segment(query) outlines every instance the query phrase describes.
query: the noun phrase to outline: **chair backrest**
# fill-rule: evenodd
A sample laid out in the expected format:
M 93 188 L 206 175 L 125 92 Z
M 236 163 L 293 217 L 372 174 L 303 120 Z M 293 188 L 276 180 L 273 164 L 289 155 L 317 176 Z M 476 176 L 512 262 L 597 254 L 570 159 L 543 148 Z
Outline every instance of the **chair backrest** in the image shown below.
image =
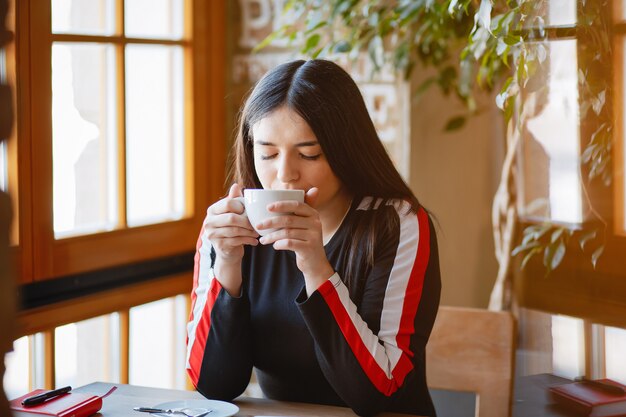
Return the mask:
M 476 406 L 475 415 L 479 417 L 506 417 L 511 415 L 514 369 L 515 341 L 515 319 L 510 312 L 498 312 L 479 309 L 440 306 L 438 314 L 427 347 L 427 380 L 430 388 L 476 393 Z

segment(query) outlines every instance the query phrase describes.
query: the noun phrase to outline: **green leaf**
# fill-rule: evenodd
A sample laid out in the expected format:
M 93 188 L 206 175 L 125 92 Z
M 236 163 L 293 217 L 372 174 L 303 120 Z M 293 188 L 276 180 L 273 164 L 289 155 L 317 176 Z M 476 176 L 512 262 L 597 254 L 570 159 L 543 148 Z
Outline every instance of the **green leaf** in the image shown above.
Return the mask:
M 557 267 L 560 263 L 564 255 L 565 251 L 565 246 L 562 240 L 557 243 L 552 243 L 546 246 L 544 250 L 544 256 L 543 263 L 547 270 L 546 275 Z
M 559 242 L 554 251 L 554 253 L 551 262 L 551 269 L 553 270 L 557 268 L 559 266 L 563 259 L 566 251 L 566 247 L 563 241 L 559 241 Z
M 461 129 L 464 125 L 466 121 L 466 117 L 464 116 L 456 116 L 448 121 L 444 129 L 444 131 L 449 132 Z
M 517 246 L 511 253 L 511 256 L 515 256 L 518 254 L 541 246 L 540 242 L 534 241 L 529 243 L 528 243 Z
M 579 238 L 579 243 L 581 250 L 584 250 L 585 246 L 589 240 L 593 239 L 595 238 L 597 234 L 597 230 L 592 230 L 582 234 Z
M 542 248 L 541 247 L 537 247 L 528 252 L 523 259 L 520 266 L 521 269 L 524 269 L 526 265 L 533 256 L 541 252 Z
M 352 50 L 352 45 L 348 42 L 344 40 L 343 40 L 336 43 L 333 50 L 336 53 L 344 53 L 348 52 Z
M 559 228 L 552 233 L 550 241 L 553 243 L 557 241 L 562 235 L 564 231 L 564 229 L 563 228 Z
M 282 27 L 276 31 L 270 34 L 258 44 L 254 47 L 252 51 L 256 53 L 257 52 L 266 47 L 274 41 L 275 39 L 284 37 L 286 34 L 286 27 L 284 26 Z
M 589 144 L 585 149 L 582 155 L 581 154 L 581 159 L 583 163 L 587 163 L 591 160 L 593 152 L 599 146 L 596 144 Z
M 448 13 L 453 16 L 456 6 L 457 8 L 458 0 L 451 0 L 449 5 L 448 8 Z
M 432 76 L 423 81 L 416 89 L 413 95 L 413 99 L 416 101 L 420 99 L 423 94 L 434 84 L 437 82 L 438 78 L 437 76 Z
M 520 36 L 509 35 L 511 34 L 507 35 L 503 38 L 502 39 L 505 44 L 509 46 L 515 46 L 523 42 L 523 38 Z
M 491 17 L 492 7 L 491 0 L 481 0 L 479 8 L 474 17 L 475 21 L 475 27 L 479 25 L 486 29 L 490 32 L 491 22 Z
M 306 42 L 302 52 L 306 53 L 310 51 L 317 46 L 321 38 L 321 36 L 320 35 L 316 33 L 309 37 Z
M 599 258 L 602 254 L 604 250 L 604 245 L 602 245 L 594 251 L 591 257 L 591 261 L 594 269 L 596 268 L 596 265 Z
M 307 35 L 319 29 L 327 24 L 328 23 L 324 21 L 320 21 L 313 26 L 307 29 L 305 32 Z

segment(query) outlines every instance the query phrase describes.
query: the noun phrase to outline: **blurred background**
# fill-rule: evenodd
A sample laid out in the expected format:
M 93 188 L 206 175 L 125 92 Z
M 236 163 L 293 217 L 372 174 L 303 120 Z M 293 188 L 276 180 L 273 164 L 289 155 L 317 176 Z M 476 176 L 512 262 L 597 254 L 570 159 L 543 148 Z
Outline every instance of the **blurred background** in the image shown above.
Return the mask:
M 546 372 L 567 377 L 609 377 L 626 384 L 626 267 L 622 260 L 626 250 L 623 114 L 625 0 L 599 1 L 585 7 L 574 0 L 538 0 L 523 30 L 505 32 L 520 10 L 484 10 L 484 1 L 413 2 L 397 3 L 408 15 L 374 13 L 373 2 L 335 2 L 335 30 L 341 31 L 341 16 L 362 13 L 375 29 L 379 21 L 416 18 L 411 37 L 429 29 L 421 18 L 435 12 L 461 17 L 465 25 L 450 19 L 448 29 L 468 27 L 454 39 L 441 36 L 452 64 L 439 65 L 423 48 L 410 71 L 399 71 L 391 59 L 379 66 L 375 55 L 393 53 L 398 37 L 370 36 L 363 51 L 352 45 L 349 51 L 308 40 L 331 24 L 311 24 L 295 7 L 284 14 L 282 0 L 193 1 L 189 0 L 12 0 L 7 23 L 16 37 L 0 54 L 0 77 L 13 86 L 16 115 L 12 137 L 0 146 L 0 187 L 12 196 L 15 215 L 10 248 L 19 287 L 18 329 L 13 351 L 6 356 L 5 392 L 10 399 L 37 387 L 80 386 L 97 380 L 169 388 L 190 388 L 185 372 L 185 327 L 189 312 L 194 247 L 206 207 L 224 193 L 227 158 L 239 107 L 251 86 L 268 70 L 282 62 L 318 53 L 343 65 L 357 81 L 380 136 L 401 174 L 437 221 L 443 286 L 442 305 L 512 310 L 518 319 L 516 371 L 519 376 Z M 497 54 L 497 74 L 485 74 L 464 97 L 446 78 L 463 82 L 463 60 L 457 59 L 466 49 L 480 70 Z M 491 27 L 494 56 L 478 51 L 479 35 Z M 299 28 L 303 36 L 288 36 L 288 26 Z M 284 31 L 257 49 L 271 33 Z M 320 2 L 295 2 L 306 8 Z M 247 394 L 260 395 L 254 383 Z

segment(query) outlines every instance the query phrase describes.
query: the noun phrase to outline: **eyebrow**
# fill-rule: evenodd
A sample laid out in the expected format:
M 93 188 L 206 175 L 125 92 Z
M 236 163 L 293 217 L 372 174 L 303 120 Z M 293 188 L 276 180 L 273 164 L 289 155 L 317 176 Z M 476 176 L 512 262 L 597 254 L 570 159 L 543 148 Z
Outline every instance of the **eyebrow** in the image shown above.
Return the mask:
M 316 141 L 304 141 L 306 142 L 301 142 L 296 144 L 295 147 L 305 147 L 318 146 L 320 142 Z M 258 145 L 265 146 L 277 146 L 273 143 L 259 140 L 255 140 L 254 143 Z

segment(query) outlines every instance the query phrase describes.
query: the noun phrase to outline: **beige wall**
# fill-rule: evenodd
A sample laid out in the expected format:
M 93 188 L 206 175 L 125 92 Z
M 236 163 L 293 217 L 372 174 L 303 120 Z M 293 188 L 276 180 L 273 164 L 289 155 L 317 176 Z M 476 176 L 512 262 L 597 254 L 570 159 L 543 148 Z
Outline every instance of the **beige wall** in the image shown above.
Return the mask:
M 491 205 L 498 182 L 503 143 L 502 134 L 502 116 L 489 96 L 481 100 L 485 110 L 479 115 L 470 119 L 462 129 L 451 133 L 442 131 L 448 119 L 463 112 L 463 107 L 454 97 L 446 98 L 437 90 L 433 88 L 411 107 L 411 150 L 410 185 L 420 200 L 435 216 L 439 223 L 438 231 L 439 249 L 443 287 L 441 304 L 474 307 L 487 307 L 490 293 L 497 271 L 491 228 Z

